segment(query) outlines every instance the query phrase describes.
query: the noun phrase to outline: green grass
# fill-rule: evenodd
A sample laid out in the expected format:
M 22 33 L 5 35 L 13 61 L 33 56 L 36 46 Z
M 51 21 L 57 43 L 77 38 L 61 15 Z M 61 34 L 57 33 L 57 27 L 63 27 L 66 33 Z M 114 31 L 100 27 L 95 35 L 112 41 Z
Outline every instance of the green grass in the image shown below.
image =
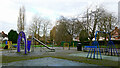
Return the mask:
M 3 43 L 0 47 L 5 47 L 7 45 Z
M 11 45 L 17 45 L 17 43 L 15 44 L 15 43 Z
M 5 47 L 6 45 L 4 42 L 0 47 Z M 11 44 L 14 45 L 18 45 L 16 44 Z
M 120 45 L 115 45 L 116 48 L 120 48 Z M 102 45 L 101 48 L 106 48 L 107 46 Z
M 42 45 L 34 45 L 34 47 L 41 47 L 39 46 L 44 47 L 43 45 Z M 0 47 L 4 47 L 3 48 L 7 45 L 6 44 L 2 44 Z M 60 46 L 54 45 L 53 46 L 53 47 L 59 47 Z M 47 45 L 48 47 L 52 47 L 52 46 L 53 45 Z M 18 45 L 16 44 L 11 44 L 14 45 Z M 32 46 L 32 45 L 31 44 L 31 46 Z
M 120 48 L 120 43 L 119 45 L 114 45 L 117 47 L 115 48 Z
M 17 56 L 12 57 L 14 56 L 2 56 L 2 63 L 8 63 L 17 61 L 28 60 L 33 59 L 44 58 L 42 57 L 30 56 L 28 56 L 30 57 L 26 56 L 21 57 Z

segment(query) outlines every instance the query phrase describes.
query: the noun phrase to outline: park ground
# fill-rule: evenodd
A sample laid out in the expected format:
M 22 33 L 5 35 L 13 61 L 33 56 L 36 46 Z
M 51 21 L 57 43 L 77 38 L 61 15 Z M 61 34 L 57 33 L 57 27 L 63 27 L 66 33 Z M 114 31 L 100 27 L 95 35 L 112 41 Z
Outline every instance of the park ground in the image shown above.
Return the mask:
M 34 50 L 34 52 L 27 53 L 27 55 L 24 54 L 24 50 L 23 52 L 22 49 L 20 53 L 17 53 L 17 50 L 5 50 L 1 49 L 0 51 L 2 55 L 1 54 L 2 60 L 0 63 L 2 63 L 2 65 L 4 65 L 12 62 L 23 61 L 37 59 L 48 57 L 61 59 L 73 61 L 81 63 L 85 63 L 90 64 L 101 66 L 108 66 L 112 67 L 110 66 L 118 67 L 119 65 L 119 57 L 115 56 L 105 56 L 103 52 L 102 55 L 103 59 L 102 60 L 98 59 L 94 59 L 86 58 L 87 54 L 87 52 L 79 51 L 78 52 L 76 47 L 72 48 L 69 50 L 66 48 L 63 50 L 63 47 L 54 47 L 56 51 L 55 52 L 51 52 L 43 50 L 45 49 L 45 48 L 41 51 L 42 50 L 38 47 L 37 46 Z M 58 63 L 60 62 L 58 61 L 57 61 Z

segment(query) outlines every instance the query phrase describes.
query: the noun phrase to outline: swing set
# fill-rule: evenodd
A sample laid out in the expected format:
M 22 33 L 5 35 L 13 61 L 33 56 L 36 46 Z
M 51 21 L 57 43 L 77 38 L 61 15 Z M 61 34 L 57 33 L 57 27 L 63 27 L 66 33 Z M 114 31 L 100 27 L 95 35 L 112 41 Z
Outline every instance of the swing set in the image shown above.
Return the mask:
M 94 52 L 93 54 L 93 59 L 95 59 L 95 51 L 97 51 L 97 59 L 98 59 L 98 51 L 100 55 L 100 59 L 102 60 L 101 51 L 100 51 L 100 47 L 98 42 L 96 38 L 97 37 L 97 33 L 104 33 L 104 34 L 109 34 L 109 41 L 108 40 L 107 47 L 105 48 L 105 55 L 107 55 L 108 52 L 108 56 L 111 53 L 111 57 L 113 55 L 114 52 L 114 56 L 117 54 L 117 56 L 119 56 L 118 52 L 117 52 L 117 50 L 114 44 L 113 41 L 111 41 L 111 35 L 110 35 L 110 32 L 96 31 L 96 33 L 95 33 L 95 41 L 92 42 L 92 44 L 94 46 L 90 47 L 89 51 L 88 50 L 87 59 L 89 57 L 89 53 L 91 52 L 90 58 L 92 58 L 92 52 Z M 115 54 L 115 53 L 117 53 Z

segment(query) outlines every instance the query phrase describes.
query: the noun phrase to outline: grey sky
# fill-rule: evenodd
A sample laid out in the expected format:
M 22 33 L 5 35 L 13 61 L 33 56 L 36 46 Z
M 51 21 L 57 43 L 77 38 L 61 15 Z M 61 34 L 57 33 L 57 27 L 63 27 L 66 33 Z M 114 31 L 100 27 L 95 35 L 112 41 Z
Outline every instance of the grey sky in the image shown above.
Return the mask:
M 26 12 L 26 23 L 28 26 L 31 22 L 32 17 L 37 14 L 38 15 L 51 19 L 54 25 L 54 22 L 58 17 L 62 15 L 65 16 L 71 16 L 84 13 L 86 11 L 86 7 L 87 9 L 91 4 L 91 8 L 96 5 L 101 5 L 107 10 L 114 13 L 117 17 L 118 11 L 118 1 L 120 0 L 1 0 L 0 5 L 0 32 L 3 31 L 6 33 L 7 33 L 12 29 L 17 30 L 17 19 L 19 11 L 19 8 L 23 5 L 25 6 Z

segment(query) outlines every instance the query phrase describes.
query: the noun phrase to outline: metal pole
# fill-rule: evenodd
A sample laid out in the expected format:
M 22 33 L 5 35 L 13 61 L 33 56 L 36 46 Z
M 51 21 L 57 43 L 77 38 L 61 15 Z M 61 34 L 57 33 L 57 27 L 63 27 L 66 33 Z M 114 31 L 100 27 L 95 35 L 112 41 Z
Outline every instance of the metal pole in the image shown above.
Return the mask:
M 95 46 L 94 49 L 93 59 L 95 59 Z
M 111 42 L 113 45 L 116 51 L 117 56 L 119 56 L 119 55 L 115 46 L 113 42 L 111 40 Z
M 98 47 L 96 48 L 97 50 L 97 60 L 98 58 Z
M 90 48 L 88 53 L 87 57 L 88 59 L 89 55 L 91 48 Z
M 69 49 L 70 51 L 70 44 L 68 42 Z
M 93 48 L 91 47 L 89 48 L 92 48 L 90 59 L 92 56 Z
M 33 41 L 34 35 L 34 31 L 32 34 L 32 50 L 30 51 L 34 52 L 34 39 Z
M 101 55 L 99 44 L 98 44 L 99 52 L 100 52 L 100 57 L 102 61 L 102 56 Z M 97 42 L 98 43 L 98 42 Z

